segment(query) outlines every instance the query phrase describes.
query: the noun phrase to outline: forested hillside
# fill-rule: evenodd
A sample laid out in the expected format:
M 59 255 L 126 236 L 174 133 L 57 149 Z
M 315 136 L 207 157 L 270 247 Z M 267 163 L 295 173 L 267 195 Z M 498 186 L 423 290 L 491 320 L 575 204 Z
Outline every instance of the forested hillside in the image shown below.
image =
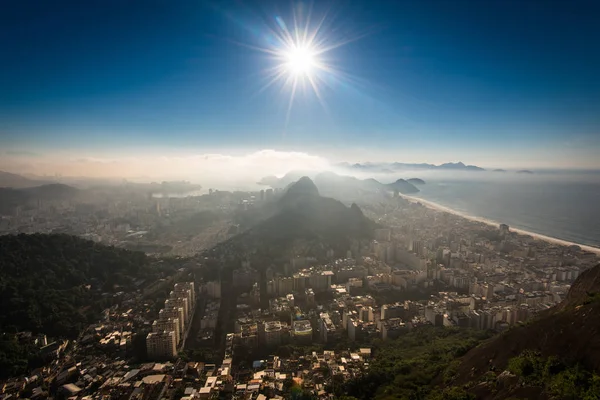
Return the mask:
M 449 400 L 468 399 L 466 390 L 459 388 L 443 388 L 439 385 L 451 377 L 460 357 L 483 341 L 491 336 L 491 332 L 455 328 L 433 327 L 423 327 L 414 330 L 394 340 L 381 342 L 374 347 L 375 354 L 369 370 L 364 376 L 350 381 L 339 388 L 338 395 L 344 395 L 360 399 L 422 399 L 433 400 L 444 399 Z
M 68 235 L 48 235 L 36 234 L 32 235 L 0 236 L 0 302 L 2 306 L 0 313 L 0 331 L 5 332 L 27 331 L 40 332 L 53 336 L 73 337 L 77 334 L 83 323 L 98 317 L 97 313 L 112 300 L 112 294 L 102 293 L 119 289 L 115 285 L 131 286 L 134 280 L 152 272 L 145 254 L 106 246 Z

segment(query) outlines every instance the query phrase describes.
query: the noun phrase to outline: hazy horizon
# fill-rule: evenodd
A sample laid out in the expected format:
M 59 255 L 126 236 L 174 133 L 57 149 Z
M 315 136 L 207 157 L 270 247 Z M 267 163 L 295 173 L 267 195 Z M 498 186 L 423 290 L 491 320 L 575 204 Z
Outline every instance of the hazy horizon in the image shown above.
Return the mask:
M 27 176 L 45 177 L 54 179 L 82 179 L 115 181 L 124 179 L 134 182 L 147 182 L 169 180 L 184 180 L 207 187 L 235 189 L 257 188 L 256 184 L 262 177 L 274 175 L 280 178 L 290 171 L 299 171 L 314 175 L 320 172 L 330 171 L 343 175 L 350 175 L 362 179 L 373 178 L 386 182 L 391 182 L 397 179 L 417 178 L 439 180 L 503 180 L 526 180 L 537 181 L 552 180 L 566 173 L 582 181 L 595 180 L 597 170 L 533 168 L 535 175 L 522 175 L 514 172 L 524 168 L 515 166 L 506 169 L 507 173 L 492 172 L 496 166 L 471 163 L 464 160 L 452 160 L 430 164 L 438 165 L 448 162 L 462 162 L 467 165 L 478 165 L 487 171 L 433 170 L 409 168 L 384 172 L 387 163 L 399 162 L 409 164 L 418 164 L 422 161 L 388 160 L 378 162 L 373 160 L 360 161 L 363 165 L 370 162 L 375 168 L 364 170 L 348 168 L 340 164 L 344 162 L 355 164 L 351 161 L 334 161 L 327 158 L 300 152 L 286 152 L 271 150 L 264 150 L 245 154 L 224 155 L 218 153 L 178 156 L 134 156 L 118 158 L 72 157 L 53 158 L 48 156 L 27 154 L 8 154 L 0 159 L 0 170 Z

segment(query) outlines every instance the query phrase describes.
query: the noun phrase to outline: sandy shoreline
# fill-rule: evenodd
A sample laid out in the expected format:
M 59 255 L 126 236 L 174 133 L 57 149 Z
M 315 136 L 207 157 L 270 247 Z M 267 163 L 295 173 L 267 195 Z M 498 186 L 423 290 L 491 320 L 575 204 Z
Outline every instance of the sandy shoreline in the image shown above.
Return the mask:
M 406 195 L 400 195 L 411 202 L 418 202 L 431 209 L 450 213 L 461 217 L 470 220 L 483 223 L 497 227 L 501 222 L 496 221 L 470 215 L 463 213 L 437 203 L 417 197 Z M 520 229 L 511 227 L 510 230 L 519 234 L 530 236 L 537 240 L 540 240 L 555 244 L 567 246 L 575 245 L 580 247 L 583 250 L 595 253 L 600 256 L 600 248 L 568 241 Z

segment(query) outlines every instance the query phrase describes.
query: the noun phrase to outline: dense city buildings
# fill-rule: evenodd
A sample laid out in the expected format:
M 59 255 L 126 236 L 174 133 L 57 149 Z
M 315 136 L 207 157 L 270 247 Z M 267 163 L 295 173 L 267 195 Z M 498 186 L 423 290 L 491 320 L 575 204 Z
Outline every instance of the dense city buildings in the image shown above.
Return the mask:
M 152 323 L 152 332 L 148 334 L 146 340 L 147 354 L 149 359 L 165 360 L 174 359 L 177 355 L 179 347 L 183 347 L 180 343 L 185 342 L 188 327 L 195 308 L 196 298 L 194 284 L 193 282 L 182 282 L 174 284 L 174 290 L 170 292 L 169 299 L 165 300 L 164 309 L 159 310 L 159 318 Z
M 34 372 L 39 380 L 56 383 L 64 395 L 78 399 L 100 399 L 104 396 L 139 399 L 158 399 L 182 392 L 182 399 L 230 398 L 267 399 L 287 396 L 286 388 L 300 378 L 304 390 L 326 398 L 333 382 L 344 382 L 366 372 L 374 339 L 389 341 L 426 326 L 466 328 L 499 332 L 527 320 L 564 299 L 574 279 L 598 262 L 597 255 L 573 246 L 563 246 L 513 232 L 508 225 L 492 226 L 428 208 L 402 197 L 366 197 L 361 207 L 365 214 L 380 223 L 370 240 L 356 240 L 342 252 L 329 249 L 314 255 L 309 252 L 262 260 L 252 257 L 252 249 L 240 255 L 226 246 L 204 253 L 177 272 L 179 279 L 140 283 L 138 292 L 118 294 L 119 302 L 103 313 L 103 319 L 87 328 L 74 344 L 58 341 L 39 345 L 58 366 Z M 50 397 L 41 384 L 29 384 L 21 378 L 5 382 L 4 393 L 19 393 L 21 385 L 31 386 L 38 399 Z M 256 212 L 253 203 L 268 200 L 274 193 L 268 191 L 248 196 L 241 212 L 248 217 Z M 165 296 L 155 303 L 143 294 L 156 285 Z M 175 210 L 176 201 L 156 207 L 162 218 Z M 114 232 L 128 232 L 132 226 L 117 225 Z

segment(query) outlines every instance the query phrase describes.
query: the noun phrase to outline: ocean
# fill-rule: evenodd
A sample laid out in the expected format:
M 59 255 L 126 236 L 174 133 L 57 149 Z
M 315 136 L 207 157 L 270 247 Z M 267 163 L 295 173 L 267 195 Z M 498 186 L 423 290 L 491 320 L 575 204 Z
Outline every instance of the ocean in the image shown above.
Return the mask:
M 420 192 L 416 196 L 468 215 L 507 224 L 512 227 L 547 236 L 585 245 L 600 247 L 600 175 L 592 173 L 581 174 L 569 173 L 528 174 L 482 172 L 465 176 L 438 178 L 431 176 L 424 185 L 419 186 Z

